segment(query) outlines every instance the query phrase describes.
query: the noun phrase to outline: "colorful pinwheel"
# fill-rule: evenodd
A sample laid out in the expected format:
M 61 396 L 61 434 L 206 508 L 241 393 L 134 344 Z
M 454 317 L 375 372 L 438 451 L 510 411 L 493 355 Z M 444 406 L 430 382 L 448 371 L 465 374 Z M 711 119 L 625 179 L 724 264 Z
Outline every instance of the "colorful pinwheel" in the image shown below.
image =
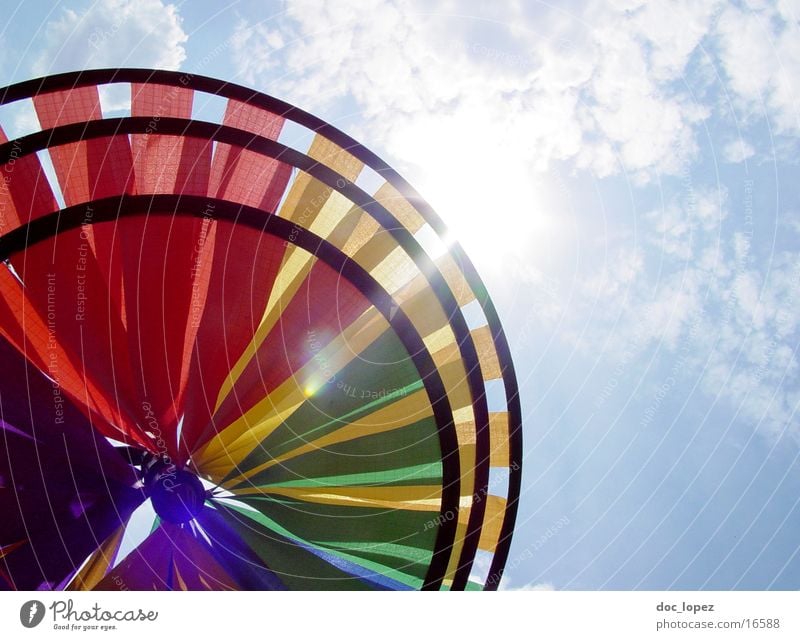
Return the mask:
M 375 155 L 332 126 L 273 97 L 209 78 L 162 71 L 115 69 L 57 75 L 0 89 L 0 104 L 34 109 L 42 130 L 11 140 L 0 129 L 0 326 L 2 454 L 0 458 L 0 586 L 21 589 L 496 589 L 508 553 L 519 491 L 521 454 L 520 406 L 508 346 L 486 289 L 459 245 L 443 242 L 443 223 L 407 183 Z M 108 91 L 129 91 L 130 104 L 117 112 L 101 107 Z M 211 105 L 224 101 L 224 113 L 215 123 Z

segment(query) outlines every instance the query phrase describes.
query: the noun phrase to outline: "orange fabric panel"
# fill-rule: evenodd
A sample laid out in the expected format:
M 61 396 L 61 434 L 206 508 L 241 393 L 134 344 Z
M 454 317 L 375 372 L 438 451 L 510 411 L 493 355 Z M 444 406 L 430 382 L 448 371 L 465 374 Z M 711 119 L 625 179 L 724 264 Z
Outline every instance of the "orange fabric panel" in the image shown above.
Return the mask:
M 28 292 L 6 266 L 0 266 L 0 333 L 35 366 L 56 381 L 60 387 L 89 418 L 94 426 L 105 435 L 120 440 L 131 439 L 136 442 L 143 443 L 141 436 L 116 402 L 114 396 L 103 382 L 88 373 L 81 361 L 82 353 L 76 353 L 63 343 L 60 327 L 56 292 L 58 280 L 48 280 L 44 292 L 52 296 L 42 311 L 29 297 Z M 91 341 L 92 336 L 87 336 L 87 342 Z

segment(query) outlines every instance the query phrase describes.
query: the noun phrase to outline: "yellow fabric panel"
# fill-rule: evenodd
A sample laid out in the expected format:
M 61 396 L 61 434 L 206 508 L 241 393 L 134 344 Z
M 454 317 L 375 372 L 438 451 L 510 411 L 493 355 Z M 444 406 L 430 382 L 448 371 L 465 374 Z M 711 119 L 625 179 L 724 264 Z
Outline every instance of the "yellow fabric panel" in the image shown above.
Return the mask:
M 364 437 L 404 427 L 432 415 L 433 411 L 426 391 L 422 389 L 360 419 L 347 424 L 336 430 L 321 437 L 306 443 L 284 454 L 259 465 L 227 484 L 233 487 L 244 479 L 251 478 L 266 469 L 309 452 Z
M 115 532 L 104 541 L 98 549 L 94 551 L 87 561 L 66 587 L 66 590 L 74 591 L 81 590 L 91 590 L 106 576 L 111 561 L 118 549 L 125 531 L 125 526 L 119 526 Z
M 445 576 L 451 583 L 454 578 L 458 568 L 467 528 L 467 522 L 469 514 L 469 509 L 462 508 L 459 512 L 458 523 L 457 523 L 455 539 L 451 548 L 451 554 Z
M 223 476 L 264 438 L 306 400 L 307 385 L 324 383 L 319 372 L 323 366 L 328 376 L 341 370 L 379 337 L 389 326 L 387 321 L 374 307 L 370 308 L 321 350 L 314 358 L 238 420 L 220 430 L 218 434 L 199 451 L 195 459 L 202 472 L 213 477 Z
M 480 497 L 486 501 L 486 510 L 481 530 L 478 546 L 481 550 L 493 552 L 497 545 L 499 538 L 505 510 L 506 500 L 497 496 L 490 495 Z M 458 567 L 469 520 L 470 509 L 463 506 L 459 511 L 456 536 L 446 574 L 446 583 L 451 584 Z M 466 499 L 462 497 L 462 506 Z
M 307 155 L 332 169 L 351 182 L 357 178 L 363 168 L 364 164 L 347 151 L 329 140 L 320 135 L 316 135 L 313 140 Z
M 460 493 L 463 499 L 470 499 L 463 508 L 467 509 L 471 508 L 471 499 L 475 491 L 476 448 L 474 444 L 460 444 L 459 449 L 460 471 Z
M 468 524 L 472 503 L 472 484 L 470 484 L 467 493 L 470 495 L 464 495 L 463 484 L 462 488 L 457 521 L 456 532 L 447 569 L 445 575 L 445 584 L 452 584 L 456 572 L 458 568 Z
M 436 295 L 430 288 L 423 288 L 409 299 L 401 302 L 401 306 L 421 336 L 430 335 L 448 324 L 447 318 Z
M 289 247 L 272 288 L 264 314 L 252 339 L 232 368 L 220 389 L 215 407 L 215 411 L 219 409 L 225 399 L 251 360 L 257 353 L 261 345 L 274 327 L 281 315 L 305 280 L 316 260 L 313 256 L 305 251 L 293 247 Z
M 370 307 L 359 316 L 353 323 L 320 349 L 308 363 L 292 376 L 300 382 L 305 390 L 313 394 L 333 375 L 340 371 L 381 335 L 390 328 L 389 323 L 376 307 Z
M 399 246 L 390 233 L 378 227 L 375 232 L 359 249 L 353 256 L 354 260 L 367 271 L 371 272 L 390 254 Z
M 476 444 L 476 429 L 474 419 L 474 414 L 471 406 L 464 407 L 453 412 L 454 420 L 459 446 L 472 445 Z
M 176 578 L 181 591 L 188 591 L 188 588 L 179 571 L 177 566 L 173 561 L 173 571 Z
M 326 239 L 333 245 L 347 255 L 352 257 L 355 249 L 347 250 L 347 246 L 361 246 L 370 236 L 372 232 L 363 228 L 362 220 L 371 220 L 377 226 L 376 222 L 357 206 L 352 206 L 335 228 L 329 233 Z
M 237 361 L 219 392 L 215 409 L 219 408 L 252 358 L 304 281 L 316 261 L 315 257 L 304 250 L 290 245 L 285 253 L 281 267 L 272 289 L 261 321 L 251 342 Z M 301 227 L 309 229 L 325 239 L 346 216 L 353 206 L 348 199 L 307 174 L 301 173 L 293 183 L 286 199 L 280 208 L 278 215 L 295 222 Z
M 456 358 L 460 357 L 455 336 L 450 325 L 446 325 L 440 329 L 422 338 L 428 350 L 433 356 L 436 363 L 449 361 Z
M 255 447 L 295 412 L 307 399 L 304 393 L 295 380 L 290 379 L 249 411 L 219 433 L 202 448 L 197 457 L 197 466 L 201 474 L 216 478 L 226 475 L 233 466 L 240 463 Z
M 461 474 L 460 492 L 462 496 L 470 496 L 474 491 L 474 476 L 476 460 L 476 430 L 473 411 L 471 405 L 454 412 L 454 423 L 459 449 L 459 459 Z
M 262 319 L 251 342 L 237 361 L 220 389 L 215 409 L 219 408 L 252 358 L 304 281 L 316 260 L 310 253 L 289 245 L 273 287 Z M 332 234 L 354 207 L 349 200 L 309 175 L 301 173 L 293 183 L 286 199 L 280 208 L 279 216 L 293 221 L 324 239 Z M 324 155 L 326 147 L 322 145 L 320 153 Z
M 402 225 L 412 233 L 415 233 L 426 223 L 419 213 L 397 189 L 387 182 L 380 187 L 373 197 L 380 204 L 394 215 Z
M 464 444 L 459 436 L 459 460 L 461 473 L 460 480 L 460 495 L 458 519 L 455 538 L 452 548 L 451 555 L 446 574 L 451 581 L 457 570 L 474 498 L 475 468 L 475 435 L 474 422 L 463 422 L 456 425 L 457 436 L 470 429 L 471 433 Z
M 475 299 L 475 295 L 466 280 L 462 271 L 449 253 L 446 253 L 436 259 L 435 262 L 457 301 L 460 306 L 464 306 Z
M 481 367 L 481 372 L 484 380 L 499 379 L 502 375 L 502 371 L 492 337 L 490 328 L 487 325 L 474 330 L 471 333 L 479 359 Z
M 299 173 L 292 184 L 290 189 L 278 212 L 278 216 L 297 223 L 304 228 L 309 228 L 334 191 L 326 185 L 305 173 Z
M 357 209 L 360 213 L 350 234 L 346 236 L 343 233 L 340 237 L 337 230 L 336 239 L 331 241 L 347 255 L 352 257 L 370 240 L 380 227 L 379 223 L 367 213 Z
M 507 467 L 510 465 L 509 442 L 509 421 L 507 412 L 491 412 L 490 416 L 491 465 L 494 467 Z
M 398 246 L 383 260 L 371 270 L 371 275 L 388 293 L 393 294 L 403 286 L 409 282 L 419 271 L 416 265 L 402 248 Z
M 472 494 L 474 489 L 474 480 L 476 429 L 471 395 L 464 365 L 455 337 L 449 324 L 425 337 L 426 344 L 433 353 L 432 357 L 440 374 L 451 406 L 459 449 L 459 457 L 461 472 L 461 494 L 467 496 Z
M 316 260 L 311 254 L 289 244 L 285 254 L 261 321 L 252 340 L 234 365 L 219 392 L 215 409 L 219 408 L 252 358 L 277 321 L 280 315 L 292 299 Z M 279 209 L 278 216 L 293 221 L 303 228 L 310 228 L 322 210 L 326 208 L 332 198 L 333 190 L 307 174 L 301 172 L 293 182 L 286 198 Z M 348 201 L 337 193 L 330 210 L 331 218 L 344 216 L 342 209 Z
M 419 272 L 409 281 L 397 291 L 392 296 L 398 304 L 402 305 L 410 301 L 422 291 L 429 288 L 429 284 L 424 274 Z M 441 305 L 437 302 L 438 307 L 441 308 Z M 428 334 L 420 334 L 424 336 Z
M 362 507 L 376 507 L 396 510 L 423 511 L 438 511 L 441 507 L 441 487 L 433 485 L 402 486 L 312 487 L 273 487 L 263 490 L 264 493 L 283 496 L 307 502 Z M 251 488 L 231 491 L 238 496 L 252 492 Z
M 463 364 L 460 359 L 445 364 L 438 369 L 450 401 L 451 407 L 454 411 L 463 407 L 471 406 L 472 402 L 472 398 Z
M 315 234 L 321 238 L 328 239 L 339 223 L 345 219 L 347 213 L 352 210 L 354 206 L 351 201 L 339 193 L 335 192 L 331 194 L 310 226 L 310 230 Z
M 506 499 L 498 496 L 489 495 L 485 498 L 487 502 L 485 514 L 479 542 L 479 550 L 494 552 L 500 537 L 504 517 L 506 508 Z

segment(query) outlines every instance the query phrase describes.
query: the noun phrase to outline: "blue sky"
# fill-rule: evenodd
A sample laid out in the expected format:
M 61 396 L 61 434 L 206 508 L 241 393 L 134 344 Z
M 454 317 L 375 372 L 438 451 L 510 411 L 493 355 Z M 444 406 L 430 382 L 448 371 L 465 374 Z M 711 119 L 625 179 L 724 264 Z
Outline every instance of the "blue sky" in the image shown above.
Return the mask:
M 523 501 L 504 588 L 607 589 L 797 589 L 800 585 L 800 502 L 798 345 L 800 312 L 800 196 L 797 155 L 800 126 L 800 1 L 646 3 L 635 0 L 560 3 L 439 1 L 241 2 L 129 0 L 17 3 L 10 1 L 0 40 L 1 84 L 59 71 L 112 65 L 177 68 L 247 84 L 298 105 L 334 123 L 386 158 L 432 202 L 474 258 L 495 300 L 511 342 L 522 391 L 526 442 Z M 22 132 L 30 115 L 4 107 L 3 123 Z

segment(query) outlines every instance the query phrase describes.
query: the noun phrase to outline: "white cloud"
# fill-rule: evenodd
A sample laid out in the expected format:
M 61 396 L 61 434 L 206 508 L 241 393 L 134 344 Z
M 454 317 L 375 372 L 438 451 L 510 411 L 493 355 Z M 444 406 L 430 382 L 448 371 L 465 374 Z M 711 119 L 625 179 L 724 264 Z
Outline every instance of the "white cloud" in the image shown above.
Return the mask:
M 287 3 L 287 19 L 276 28 L 239 23 L 235 59 L 244 80 L 254 83 L 270 83 L 270 87 L 303 106 L 320 111 L 348 94 L 355 100 L 371 132 L 402 160 L 419 163 L 430 151 L 417 143 L 453 119 L 462 133 L 467 120 L 475 158 L 482 152 L 502 152 L 534 170 L 545 170 L 553 160 L 573 159 L 606 175 L 620 170 L 613 160 L 617 155 L 626 170 L 647 176 L 655 172 L 676 172 L 682 160 L 696 152 L 692 126 L 707 116 L 707 109 L 692 102 L 689 95 L 665 84 L 681 77 L 690 56 L 706 29 L 715 3 L 684 3 L 667 15 L 647 3 L 630 17 L 601 3 L 586 3 L 572 20 L 555 11 L 536 16 L 536 32 L 524 27 L 513 9 L 492 18 L 506 22 L 499 32 L 482 34 L 480 15 L 467 24 L 449 19 L 443 8 L 406 0 L 397 4 L 376 0 L 352 10 L 340 3 L 312 3 L 296 0 Z M 279 60 L 287 71 L 283 77 L 272 77 Z M 417 144 L 401 146 L 400 141 L 409 137 Z
M 759 263 L 750 232 L 724 233 L 729 205 L 727 191 L 698 185 L 688 196 L 645 214 L 641 237 L 646 247 L 637 246 L 636 238 L 629 238 L 608 253 L 608 258 L 599 268 L 593 264 L 573 279 L 570 299 L 554 321 L 545 327 L 545 333 L 557 333 L 561 339 L 592 359 L 608 358 L 611 363 L 649 360 L 656 353 L 675 379 L 690 388 L 698 382 L 698 388 L 734 411 L 740 419 L 773 438 L 785 431 L 800 441 L 800 422 L 792 415 L 800 398 L 800 364 L 795 352 L 800 344 L 800 267 L 793 251 L 774 251 L 767 263 Z M 555 285 L 562 290 L 571 289 L 566 282 Z
M 707 247 L 709 239 L 718 239 L 721 229 L 721 223 L 727 216 L 727 189 L 721 186 L 715 189 L 688 189 L 681 197 L 676 197 L 661 209 L 649 212 L 644 215 L 645 222 L 644 231 L 646 241 L 665 255 L 685 263 L 696 256 L 696 252 L 701 251 Z
M 680 80 L 714 13 L 717 2 L 684 2 L 667 14 L 650 3 L 634 3 L 630 11 L 600 1 L 577 3 L 573 15 L 539 6 L 532 17 L 530 4 L 459 5 L 459 18 L 454 18 L 449 2 L 432 3 L 415 0 L 324 3 L 288 0 L 284 18 L 259 24 L 240 21 L 233 37 L 233 58 L 241 79 L 320 115 L 345 112 L 352 115 L 345 128 L 386 156 L 429 199 L 474 256 L 509 251 L 528 255 L 554 239 L 564 202 L 550 178 L 556 165 L 590 170 L 600 177 L 624 173 L 641 184 L 666 174 L 678 175 L 698 152 L 695 129 L 709 114 L 709 108 L 695 102 Z M 501 213 L 508 226 L 486 229 L 486 217 Z M 480 267 L 493 268 L 488 259 Z
M 768 2 L 758 9 L 750 10 L 731 5 L 727 7 L 720 17 L 716 29 L 718 36 L 721 63 L 729 82 L 729 86 L 745 116 L 772 116 L 778 131 L 794 133 L 800 131 L 800 111 L 797 104 L 800 99 L 800 32 L 797 21 L 798 12 L 794 2 L 780 2 L 776 5 Z
M 555 591 L 554 585 L 550 583 L 531 583 L 520 586 L 515 586 L 504 576 L 499 588 L 500 591 Z
M 639 0 L 621 2 L 579 1 L 560 11 L 518 3 L 487 7 L 476 2 L 460 5 L 459 18 L 453 18 L 450 3 L 415 0 L 321 3 L 304 0 L 288 0 L 284 19 L 268 23 L 240 22 L 235 33 L 234 60 L 243 81 L 264 86 L 300 105 L 318 112 L 349 98 L 364 120 L 356 133 L 381 144 L 398 161 L 435 173 L 436 163 L 425 163 L 433 147 L 444 153 L 433 132 L 441 131 L 448 142 L 454 137 L 446 129 L 463 131 L 465 120 L 473 123 L 469 129 L 472 158 L 501 155 L 514 158 L 511 180 L 545 170 L 563 159 L 604 177 L 624 172 L 641 184 L 664 174 L 676 175 L 698 154 L 697 129 L 713 112 L 714 102 L 697 102 L 684 79 L 691 64 L 725 74 L 727 87 L 746 116 L 771 114 L 780 131 L 800 131 L 800 114 L 797 109 L 800 59 L 796 1 L 756 2 L 746 8 L 716 0 L 650 3 Z M 726 144 L 722 154 L 727 162 L 740 162 L 754 154 L 750 143 Z M 448 159 L 464 158 L 464 147 L 450 146 Z
M 261 24 L 253 24 L 240 18 L 231 40 L 233 58 L 238 72 L 245 82 L 255 83 L 258 75 L 277 67 L 277 57 L 276 52 L 283 48 L 285 44 L 282 34 L 278 31 L 272 30 Z
M 795 354 L 800 338 L 797 302 L 800 297 L 800 271 L 794 253 L 776 253 L 774 266 L 767 275 L 751 268 L 736 275 L 729 284 L 730 317 L 725 317 L 715 326 L 707 326 L 706 341 L 714 336 L 714 349 L 708 350 L 708 369 L 703 379 L 706 392 L 722 399 L 739 411 L 742 418 L 768 434 L 779 436 L 785 431 L 800 441 L 800 426 L 795 415 L 800 394 L 798 386 L 798 361 Z
M 722 156 L 726 162 L 734 164 L 742 162 L 754 156 L 755 154 L 755 150 L 753 146 L 743 139 L 731 141 L 724 146 Z
M 692 72 L 708 80 L 721 71 L 746 127 L 754 118 L 769 114 L 779 132 L 798 131 L 796 84 L 800 74 L 800 39 L 797 35 L 798 2 L 765 2 L 745 8 L 716 0 L 651 3 L 642 0 L 580 1 L 558 11 L 524 3 L 459 5 L 459 17 L 454 19 L 450 2 L 424 3 L 414 0 L 322 3 L 288 0 L 284 19 L 260 25 L 238 24 L 233 56 L 242 79 L 320 115 L 348 113 L 347 129 L 383 154 L 429 198 L 484 270 L 523 264 L 531 267 L 516 280 L 537 291 L 552 277 L 536 259 L 565 239 L 568 214 L 558 172 L 586 169 L 601 177 L 621 174 L 636 185 L 666 188 L 663 204 L 636 215 L 636 225 L 615 238 L 603 218 L 585 244 L 577 231 L 561 245 L 580 245 L 580 262 L 566 279 L 555 278 L 558 300 L 542 295 L 543 310 L 534 319 L 587 353 L 629 349 L 632 338 L 639 353 L 656 348 L 667 354 L 687 351 L 681 371 L 698 377 L 705 367 L 701 389 L 739 408 L 742 415 L 774 432 L 788 416 L 797 385 L 780 377 L 780 372 L 793 372 L 798 313 L 780 306 L 790 293 L 790 265 L 756 266 L 748 237 L 725 228 L 729 196 L 724 186 L 693 186 L 691 169 L 699 153 L 698 135 L 723 98 L 690 85 Z M 720 148 L 723 160 L 736 164 L 756 154 L 751 143 L 726 131 Z M 762 362 L 767 337 L 778 336 L 765 371 Z M 670 176 L 683 181 L 680 196 L 670 199 Z M 579 226 L 594 222 L 580 212 L 569 220 Z M 486 225 L 495 216 L 504 224 Z
M 50 74 L 65 71 L 118 66 L 135 66 L 177 69 L 186 57 L 184 45 L 188 38 L 182 29 L 180 16 L 175 5 L 164 3 L 160 0 L 97 0 L 82 14 L 66 8 L 58 18 L 48 23 L 45 32 L 46 45 L 33 63 L 33 72 L 38 75 Z

